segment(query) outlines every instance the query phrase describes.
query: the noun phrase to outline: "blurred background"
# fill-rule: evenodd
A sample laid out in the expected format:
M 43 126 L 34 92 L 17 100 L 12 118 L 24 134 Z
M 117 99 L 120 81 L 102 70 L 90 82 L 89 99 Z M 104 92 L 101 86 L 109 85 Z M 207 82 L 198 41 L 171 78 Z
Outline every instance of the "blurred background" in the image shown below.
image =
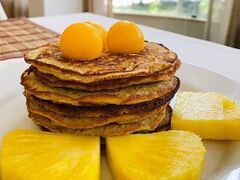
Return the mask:
M 106 16 L 133 21 L 137 23 L 189 36 L 214 42 L 237 48 L 240 48 L 240 0 L 0 0 L 0 19 L 3 19 L 23 16 L 28 17 L 33 17 L 59 15 L 85 12 L 89 12 Z

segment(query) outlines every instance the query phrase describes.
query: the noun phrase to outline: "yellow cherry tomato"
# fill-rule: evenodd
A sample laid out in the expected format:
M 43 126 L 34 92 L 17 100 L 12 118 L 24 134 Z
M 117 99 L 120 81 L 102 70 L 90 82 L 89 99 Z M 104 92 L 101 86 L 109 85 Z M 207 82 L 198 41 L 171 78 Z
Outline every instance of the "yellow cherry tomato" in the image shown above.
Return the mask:
M 83 22 L 89 24 L 93 26 L 98 29 L 98 30 L 101 34 L 103 39 L 103 50 L 106 51 L 107 49 L 106 39 L 107 33 L 106 29 L 102 26 L 101 25 L 96 23 L 92 21 L 85 21 L 87 22 Z
M 135 23 L 127 21 L 120 21 L 112 25 L 107 34 L 107 45 L 109 52 L 118 53 L 139 53 L 144 47 L 144 36 L 142 32 L 138 26 Z
M 60 38 L 60 48 L 64 55 L 65 56 L 74 60 L 78 61 L 88 60 L 92 60 L 97 58 L 101 56 L 103 49 L 103 39 L 101 34 L 96 28 L 89 24 L 85 23 L 76 23 L 67 27 L 62 34 Z

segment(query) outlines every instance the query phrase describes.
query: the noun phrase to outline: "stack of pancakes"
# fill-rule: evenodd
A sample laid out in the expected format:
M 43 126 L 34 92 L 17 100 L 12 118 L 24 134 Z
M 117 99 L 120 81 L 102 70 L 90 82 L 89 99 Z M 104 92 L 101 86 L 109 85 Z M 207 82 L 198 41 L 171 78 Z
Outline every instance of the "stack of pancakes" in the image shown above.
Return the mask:
M 160 44 L 145 42 L 144 50 L 136 54 L 118 54 L 104 53 L 101 57 L 94 60 L 86 61 L 78 61 L 65 58 L 59 48 L 59 43 L 51 43 L 29 52 L 25 56 L 25 61 L 32 65 L 22 75 L 21 83 L 24 87 L 29 115 L 35 123 L 54 132 L 67 132 L 88 135 L 112 136 L 133 133 L 145 133 L 168 128 L 170 124 L 171 110 L 168 105 L 179 87 L 180 81 L 175 75 L 176 71 L 180 65 L 180 61 L 175 53 Z

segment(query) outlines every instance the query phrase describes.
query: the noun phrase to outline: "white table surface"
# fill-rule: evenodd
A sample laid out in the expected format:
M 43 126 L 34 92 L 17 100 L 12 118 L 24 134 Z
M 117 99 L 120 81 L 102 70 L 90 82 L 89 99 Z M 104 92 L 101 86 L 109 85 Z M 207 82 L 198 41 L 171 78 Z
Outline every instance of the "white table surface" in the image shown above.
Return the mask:
M 146 40 L 161 43 L 178 54 L 182 62 L 194 65 L 213 71 L 240 83 L 240 50 L 222 45 L 210 42 L 181 35 L 145 26 L 140 26 L 144 34 Z M 81 14 L 76 14 L 56 16 L 46 17 L 32 18 L 29 19 L 36 23 L 46 27 L 56 32 L 61 33 L 66 27 L 72 23 L 90 20 L 97 22 L 104 26 L 108 29 L 116 20 L 116 19 L 101 16 L 89 13 L 79 13 Z M 22 61 L 23 61 L 22 57 L 21 59 L 8 60 L 0 62 L 0 69 L 6 66 L 13 65 Z

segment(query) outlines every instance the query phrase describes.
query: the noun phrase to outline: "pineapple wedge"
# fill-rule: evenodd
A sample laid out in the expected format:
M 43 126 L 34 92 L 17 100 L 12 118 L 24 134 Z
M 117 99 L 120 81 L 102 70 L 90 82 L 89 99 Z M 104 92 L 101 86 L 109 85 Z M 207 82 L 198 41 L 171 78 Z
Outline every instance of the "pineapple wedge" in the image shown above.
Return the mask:
M 191 131 L 199 135 L 204 139 L 211 139 L 234 140 L 240 140 L 240 106 L 238 105 L 232 100 L 218 93 L 214 92 L 208 92 L 204 93 L 200 92 L 182 92 L 177 94 L 176 98 L 176 102 L 174 107 L 172 119 L 172 129 L 181 130 L 186 130 Z
M 106 141 L 107 145 L 107 161 L 113 175 L 116 180 L 153 180 L 157 179 L 178 180 L 196 180 L 201 178 L 205 156 L 205 149 L 199 137 L 192 132 L 171 130 L 171 131 L 162 132 L 150 134 L 134 134 L 125 136 L 111 137 L 107 137 Z
M 100 178 L 100 144 L 99 137 L 81 136 L 71 135 L 65 134 L 26 130 L 15 130 L 7 134 L 3 139 L 3 144 L 1 156 L 2 180 L 65 180 L 69 179 L 74 180 L 89 179 L 94 180 Z

